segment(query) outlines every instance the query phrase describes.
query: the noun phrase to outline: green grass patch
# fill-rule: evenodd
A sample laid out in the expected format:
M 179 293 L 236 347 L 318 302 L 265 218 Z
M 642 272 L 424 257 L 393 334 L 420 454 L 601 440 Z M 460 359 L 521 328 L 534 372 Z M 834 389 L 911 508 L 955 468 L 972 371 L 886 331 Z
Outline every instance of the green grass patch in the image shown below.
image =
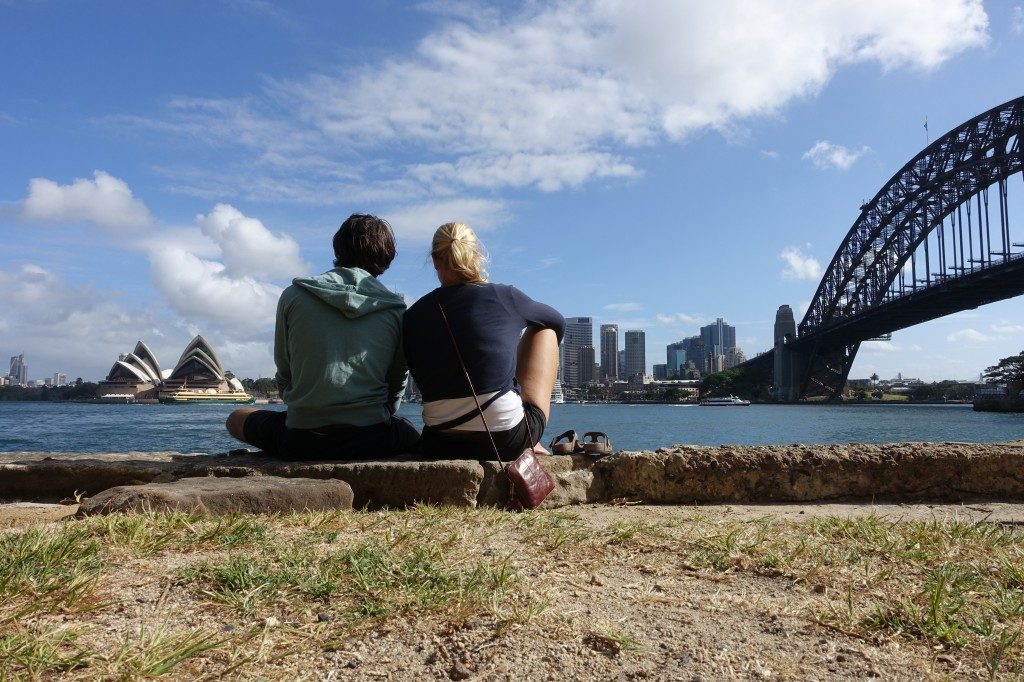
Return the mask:
M 0 680 L 34 678 L 61 673 L 65 673 L 88 666 L 94 655 L 77 645 L 78 633 L 64 628 L 43 629 L 38 626 L 28 628 L 12 627 L 0 637 Z
M 103 559 L 100 543 L 83 527 L 71 525 L 54 528 L 33 527 L 21 532 L 0 534 L 0 623 L 42 612 L 79 610 L 95 608 L 94 590 L 102 571 Z
M 419 544 L 410 541 L 400 527 L 395 530 L 393 541 L 371 540 L 340 549 L 293 545 L 275 553 L 235 554 L 186 566 L 177 572 L 177 581 L 212 601 L 247 615 L 271 606 L 293 610 L 310 603 L 327 604 L 347 622 L 351 622 L 430 612 L 444 612 L 455 617 L 500 603 L 505 592 L 519 578 L 506 560 L 487 561 L 470 559 L 448 551 L 446 542 Z

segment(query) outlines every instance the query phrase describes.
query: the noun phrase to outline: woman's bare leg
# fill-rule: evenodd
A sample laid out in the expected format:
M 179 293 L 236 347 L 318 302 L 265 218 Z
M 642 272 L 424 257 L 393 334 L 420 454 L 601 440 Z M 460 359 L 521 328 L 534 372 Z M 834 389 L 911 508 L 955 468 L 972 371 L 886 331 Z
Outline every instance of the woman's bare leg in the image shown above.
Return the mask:
M 234 410 L 228 417 L 226 421 L 226 428 L 230 435 L 242 442 L 246 442 L 244 438 L 244 425 L 247 417 L 252 413 L 257 411 L 257 408 L 247 407 Z
M 547 421 L 550 416 L 550 398 L 556 380 L 558 367 L 558 341 L 554 330 L 528 327 L 518 344 L 516 376 L 523 400 L 539 407 Z M 535 451 L 541 453 L 548 453 L 539 443 Z

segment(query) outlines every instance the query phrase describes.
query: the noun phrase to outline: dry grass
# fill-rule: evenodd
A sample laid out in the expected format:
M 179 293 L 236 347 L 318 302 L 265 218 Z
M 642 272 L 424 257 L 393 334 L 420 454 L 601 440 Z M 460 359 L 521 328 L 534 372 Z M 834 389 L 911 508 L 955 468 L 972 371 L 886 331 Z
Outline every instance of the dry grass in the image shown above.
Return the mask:
M 912 667 L 927 659 L 938 676 L 958 671 L 979 678 L 1024 675 L 1024 538 L 1017 528 L 968 521 L 896 522 L 874 517 L 851 519 L 827 517 L 796 523 L 762 519 L 726 522 L 685 509 L 671 519 L 652 522 L 623 509 L 620 518 L 607 523 L 586 521 L 587 511 L 513 514 L 500 511 L 421 507 L 405 511 L 370 513 L 333 512 L 266 517 L 203 518 L 184 514 L 115 515 L 1 533 L 0 543 L 0 679 L 61 675 L 70 679 L 306 675 L 340 656 L 357 663 L 356 644 L 384 640 L 422 666 L 449 666 L 448 658 L 433 664 L 428 649 L 462 629 L 489 633 L 474 651 L 481 652 L 503 639 L 528 642 L 543 636 L 545 646 L 563 646 L 565 660 L 595 652 L 617 665 L 665 656 L 669 647 L 643 631 L 662 615 L 684 622 L 677 595 L 664 586 L 673 580 L 707 600 L 689 608 L 710 621 L 731 613 L 739 624 L 749 620 L 757 648 L 771 647 L 773 623 L 783 617 L 809 637 L 856 642 Z M 747 670 L 800 677 L 802 668 L 747 658 Z M 418 676 L 396 662 L 389 672 L 401 680 Z M 704 665 L 697 651 L 689 651 L 687 665 Z M 596 612 L 581 612 L 589 600 Z

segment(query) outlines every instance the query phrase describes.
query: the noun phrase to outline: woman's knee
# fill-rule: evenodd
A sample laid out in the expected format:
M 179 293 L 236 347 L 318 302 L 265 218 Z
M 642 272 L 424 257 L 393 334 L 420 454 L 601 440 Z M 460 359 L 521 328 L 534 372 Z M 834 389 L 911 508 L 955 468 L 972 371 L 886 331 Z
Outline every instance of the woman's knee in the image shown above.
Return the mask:
M 256 411 L 254 408 L 241 408 L 235 410 L 228 415 L 226 422 L 226 428 L 230 435 L 239 440 L 244 441 L 244 429 L 246 420 L 250 414 Z

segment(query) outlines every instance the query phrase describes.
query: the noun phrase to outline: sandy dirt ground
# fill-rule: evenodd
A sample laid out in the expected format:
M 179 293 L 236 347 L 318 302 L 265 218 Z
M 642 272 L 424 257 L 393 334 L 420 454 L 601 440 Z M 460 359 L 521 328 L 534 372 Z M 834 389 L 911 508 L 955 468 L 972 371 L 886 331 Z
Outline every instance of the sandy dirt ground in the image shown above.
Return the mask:
M 110 534 L 111 557 L 97 589 L 103 605 L 81 613 L 69 608 L 37 613 L 17 623 L 24 632 L 74 630 L 77 643 L 92 652 L 89 665 L 62 673 L 72 679 L 123 675 L 130 656 L 108 655 L 170 625 L 175 632 L 201 633 L 218 646 L 183 659 L 167 673 L 167 678 L 415 680 L 429 679 L 576 680 L 859 679 L 989 679 L 991 655 L 970 646 L 955 647 L 926 637 L 880 629 L 868 631 L 833 617 L 848 607 L 869 614 L 871 600 L 884 600 L 889 577 L 862 580 L 847 563 L 824 560 L 770 569 L 759 550 L 731 549 L 723 566 L 695 562 L 703 543 L 751 533 L 797 538 L 821 519 L 867 519 L 884 530 L 925 523 L 990 525 L 1012 534 L 1024 520 L 1024 504 L 986 502 L 966 505 L 889 504 L 743 505 L 702 506 L 590 505 L 523 516 L 487 510 L 459 510 L 443 520 L 427 519 L 419 512 L 354 512 L 317 527 L 318 545 L 368 541 L 405 542 L 396 527 L 437 539 L 452 566 L 505 559 L 517 577 L 499 605 L 459 613 L 399 610 L 363 628 L 335 625 L 340 607 L 335 600 L 268 600 L 243 609 L 213 597 L 215 590 L 180 579 L 182 569 L 235 554 L 261 560 L 309 541 L 311 521 L 269 521 L 272 542 L 224 550 L 202 543 L 139 553 L 130 549 L 148 538 Z M 32 528 L 56 529 L 97 522 L 58 518 L 74 510 L 74 506 L 20 504 L 0 506 L 0 527 L 13 534 Z M 1011 679 L 1022 672 L 1018 648 L 995 676 Z M 1009 549 L 1019 557 L 1024 541 L 1012 535 Z M 950 546 L 950 561 L 971 549 Z M 20 677 L 25 671 L 15 667 L 6 671 Z

